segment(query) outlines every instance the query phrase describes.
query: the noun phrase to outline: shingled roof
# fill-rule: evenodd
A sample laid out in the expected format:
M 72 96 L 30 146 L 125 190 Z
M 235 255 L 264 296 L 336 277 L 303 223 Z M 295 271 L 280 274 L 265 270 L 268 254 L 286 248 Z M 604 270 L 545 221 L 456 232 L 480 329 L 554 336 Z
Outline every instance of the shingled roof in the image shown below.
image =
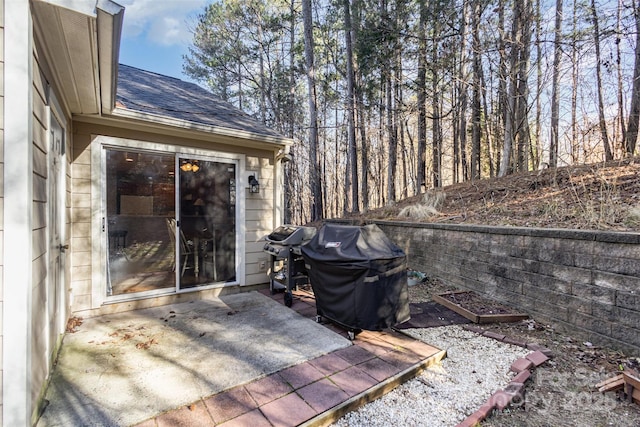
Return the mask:
M 183 120 L 199 124 L 231 129 L 255 134 L 282 138 L 283 136 L 227 102 L 223 101 L 198 85 L 175 78 L 151 72 L 125 65 L 119 64 L 116 100 L 117 107 L 122 109 Z

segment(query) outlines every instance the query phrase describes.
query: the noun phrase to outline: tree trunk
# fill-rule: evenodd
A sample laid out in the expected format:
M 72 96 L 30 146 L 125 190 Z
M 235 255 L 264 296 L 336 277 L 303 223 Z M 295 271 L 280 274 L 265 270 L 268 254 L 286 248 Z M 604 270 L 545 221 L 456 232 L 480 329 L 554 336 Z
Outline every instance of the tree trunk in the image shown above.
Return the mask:
M 503 146 L 505 139 L 505 134 L 507 125 L 508 107 L 507 84 L 509 80 L 508 72 L 507 43 L 508 39 L 505 22 L 505 2 L 499 2 L 497 6 L 498 12 L 498 32 L 499 36 L 498 45 L 499 58 L 498 75 L 498 92 L 497 96 L 498 100 L 497 110 L 498 116 L 495 123 L 495 132 L 496 140 L 500 142 L 496 149 L 496 163 L 499 167 L 497 172 L 500 176 L 500 168 L 503 162 L 502 157 Z M 501 121 L 497 122 L 498 118 Z
M 636 147 L 640 118 L 640 7 L 637 2 L 634 1 L 634 13 L 636 28 L 636 36 L 635 59 L 633 82 L 633 89 L 631 101 L 631 107 L 629 113 L 628 125 L 624 147 L 626 155 L 632 156 L 634 154 Z
M 535 116 L 535 153 L 532 153 L 532 161 L 534 170 L 538 169 L 542 150 L 541 137 L 541 123 L 542 111 L 541 98 L 543 77 L 542 64 L 543 61 L 537 59 L 536 64 L 536 88 L 535 103 L 536 107 Z M 542 58 L 542 47 L 541 33 L 542 29 L 541 16 L 541 0 L 536 0 L 535 5 L 536 14 L 535 15 L 536 27 L 535 34 L 536 58 Z
M 434 74 L 432 83 L 433 99 L 432 136 L 433 134 L 432 149 L 432 167 L 433 187 L 438 188 L 442 186 L 441 177 L 442 153 L 442 136 L 440 110 L 440 98 L 437 80 Z M 437 50 L 434 46 L 432 60 L 437 59 Z
M 596 60 L 596 79 L 598 99 L 598 106 L 599 124 L 601 136 L 605 154 L 605 160 L 608 161 L 613 159 L 613 155 L 610 146 L 607 132 L 606 121 L 604 113 L 604 105 L 602 89 L 601 64 L 599 22 L 595 4 L 595 0 L 591 0 L 591 8 L 594 30 L 594 36 Z
M 343 4 L 344 8 L 345 39 L 346 55 L 347 89 L 346 97 L 348 152 L 350 170 L 346 170 L 347 179 L 346 193 L 347 198 L 351 192 L 351 212 L 359 212 L 358 183 L 358 175 L 357 152 L 355 132 L 354 105 L 355 104 L 354 89 L 353 52 L 352 28 L 350 4 L 350 0 L 344 0 Z
M 388 161 L 387 184 L 387 203 L 392 203 L 396 201 L 396 191 L 395 182 L 397 163 L 397 130 L 394 122 L 393 99 L 393 90 L 392 77 L 390 69 L 385 80 L 386 94 L 386 112 L 387 126 L 388 148 Z
M 577 127 L 577 118 L 578 76 L 579 72 L 578 65 L 578 49 L 577 6 L 578 0 L 573 0 L 572 23 L 571 57 L 572 65 L 572 82 L 571 105 L 571 159 L 573 163 L 578 162 L 579 154 L 577 140 L 578 136 Z
M 528 102 L 529 94 L 528 79 L 530 59 L 531 31 L 531 23 L 532 13 L 530 0 L 523 0 L 521 5 L 522 9 L 520 27 L 521 31 L 519 44 L 519 58 L 517 76 L 518 83 L 517 84 L 516 116 L 515 121 L 517 128 L 517 150 L 516 171 L 524 171 L 528 170 L 528 155 L 531 141 L 528 117 Z
M 302 0 L 303 23 L 304 29 L 305 61 L 307 74 L 309 115 L 310 120 L 309 127 L 309 150 L 310 172 L 309 180 L 313 201 L 311 209 L 311 221 L 323 220 L 323 215 L 322 184 L 320 170 L 320 164 L 318 160 L 318 128 L 317 105 L 316 85 L 314 59 L 314 50 L 313 27 L 311 0 Z
M 365 212 L 369 209 L 369 188 L 368 184 L 369 176 L 369 146 L 366 131 L 366 114 L 364 104 L 364 98 L 360 68 L 356 57 L 353 62 L 354 70 L 354 88 L 356 100 L 356 104 L 355 111 L 358 125 L 357 129 L 359 136 L 361 152 L 361 171 L 360 192 L 362 200 L 362 207 Z M 357 46 L 362 18 L 362 2 L 359 0 L 354 0 L 353 6 L 352 35 L 352 45 Z
M 293 139 L 295 127 L 295 114 L 294 110 L 295 100 L 295 79 L 296 77 L 294 65 L 295 65 L 294 55 L 296 19 L 295 10 L 295 0 L 291 0 L 290 7 L 290 31 L 289 74 L 289 88 L 287 104 L 288 128 L 288 136 Z M 293 194 L 292 183 L 292 169 L 291 162 L 283 163 L 284 179 L 284 210 L 283 219 L 285 224 L 292 224 L 291 195 Z
M 481 68 L 480 49 L 479 24 L 481 17 L 481 9 L 479 4 L 479 0 L 474 0 L 472 4 L 473 9 L 471 14 L 472 23 L 473 45 L 472 49 L 473 53 L 473 77 L 472 112 L 472 145 L 471 168 L 471 180 L 480 179 L 481 175 L 480 159 L 481 145 L 481 94 Z
M 442 142 L 441 119 L 440 101 L 439 68 L 439 44 L 438 39 L 440 36 L 440 26 L 438 20 L 434 18 L 433 27 L 433 36 L 431 50 L 431 72 L 432 110 L 432 184 L 434 188 L 439 188 L 442 184 L 441 179 L 442 167 Z M 437 16 L 436 12 L 438 5 L 432 3 L 432 16 Z
M 467 27 L 468 5 L 463 5 L 460 21 L 460 42 L 458 72 L 458 81 L 454 88 L 453 103 L 457 106 L 454 110 L 453 129 L 453 183 L 459 183 L 461 179 L 466 180 L 467 176 L 465 169 L 467 163 L 463 161 L 467 144 L 467 119 L 468 85 L 468 79 L 467 42 Z
M 509 69 L 506 76 L 507 80 L 506 84 L 508 91 L 506 98 L 505 126 L 504 135 L 503 150 L 499 173 L 499 176 L 504 176 L 512 172 L 511 162 L 516 130 L 515 117 L 517 102 L 517 85 L 518 63 L 520 47 L 520 22 L 522 18 L 521 1 L 516 1 L 514 4 L 514 10 L 511 35 L 511 39 L 508 43 L 510 48 L 510 54 Z
M 426 109 L 426 60 L 427 56 L 426 29 L 426 25 L 428 13 L 426 0 L 419 0 L 419 6 L 418 41 L 418 63 L 417 86 L 418 120 L 418 131 L 417 164 L 417 179 L 416 194 L 426 191 L 426 122 L 427 118 Z
M 626 132 L 624 106 L 623 85 L 622 61 L 621 44 L 622 27 L 621 14 L 624 6 L 622 0 L 618 0 L 618 3 L 616 19 L 616 59 L 618 98 L 618 114 L 620 134 L 620 138 L 622 149 L 626 154 Z
M 552 82 L 551 113 L 550 144 L 549 163 L 549 167 L 555 168 L 558 164 L 558 156 L 559 138 L 558 134 L 559 122 L 559 79 L 562 50 L 562 28 L 563 6 L 563 0 L 556 0 L 555 25 L 554 56 Z

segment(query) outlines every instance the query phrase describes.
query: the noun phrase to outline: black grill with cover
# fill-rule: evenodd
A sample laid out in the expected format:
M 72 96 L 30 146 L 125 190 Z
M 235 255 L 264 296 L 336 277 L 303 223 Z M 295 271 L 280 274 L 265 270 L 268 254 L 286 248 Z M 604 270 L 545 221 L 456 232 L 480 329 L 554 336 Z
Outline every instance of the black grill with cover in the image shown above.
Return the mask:
M 347 328 L 351 339 L 355 336 L 352 332 L 362 330 L 381 330 L 409 320 L 409 313 L 406 256 L 402 249 L 393 243 L 377 225 L 356 226 L 325 224 L 311 240 L 301 248 L 310 282 L 315 295 L 318 314 Z

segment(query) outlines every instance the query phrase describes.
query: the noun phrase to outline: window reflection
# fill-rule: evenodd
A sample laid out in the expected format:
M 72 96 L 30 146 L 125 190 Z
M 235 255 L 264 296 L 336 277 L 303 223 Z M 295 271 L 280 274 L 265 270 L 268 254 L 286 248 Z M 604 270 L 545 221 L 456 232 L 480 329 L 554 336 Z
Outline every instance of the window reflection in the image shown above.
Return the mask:
M 116 295 L 152 291 L 162 289 L 175 288 L 175 247 L 172 243 L 166 225 L 166 218 L 175 215 L 175 157 L 156 153 L 135 152 L 106 149 L 106 227 L 107 235 L 108 295 Z
M 180 227 L 190 245 L 192 245 L 194 254 L 183 280 L 181 280 L 181 287 L 186 288 L 219 281 L 232 281 L 236 279 L 235 266 L 235 208 L 236 198 L 235 177 L 236 169 L 234 164 L 198 159 L 180 158 Z

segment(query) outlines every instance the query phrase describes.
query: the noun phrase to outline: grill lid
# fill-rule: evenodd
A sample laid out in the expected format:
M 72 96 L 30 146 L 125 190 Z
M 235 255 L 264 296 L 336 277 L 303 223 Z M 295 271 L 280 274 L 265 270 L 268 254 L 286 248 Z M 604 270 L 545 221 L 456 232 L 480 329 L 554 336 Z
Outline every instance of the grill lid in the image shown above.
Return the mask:
M 281 242 L 285 240 L 293 234 L 299 227 L 284 225 L 277 228 L 267 236 L 267 240 L 274 242 Z
M 269 242 L 282 245 L 298 245 L 311 239 L 316 234 L 316 229 L 312 227 L 308 227 L 289 225 L 282 225 L 266 236 L 266 240 Z

